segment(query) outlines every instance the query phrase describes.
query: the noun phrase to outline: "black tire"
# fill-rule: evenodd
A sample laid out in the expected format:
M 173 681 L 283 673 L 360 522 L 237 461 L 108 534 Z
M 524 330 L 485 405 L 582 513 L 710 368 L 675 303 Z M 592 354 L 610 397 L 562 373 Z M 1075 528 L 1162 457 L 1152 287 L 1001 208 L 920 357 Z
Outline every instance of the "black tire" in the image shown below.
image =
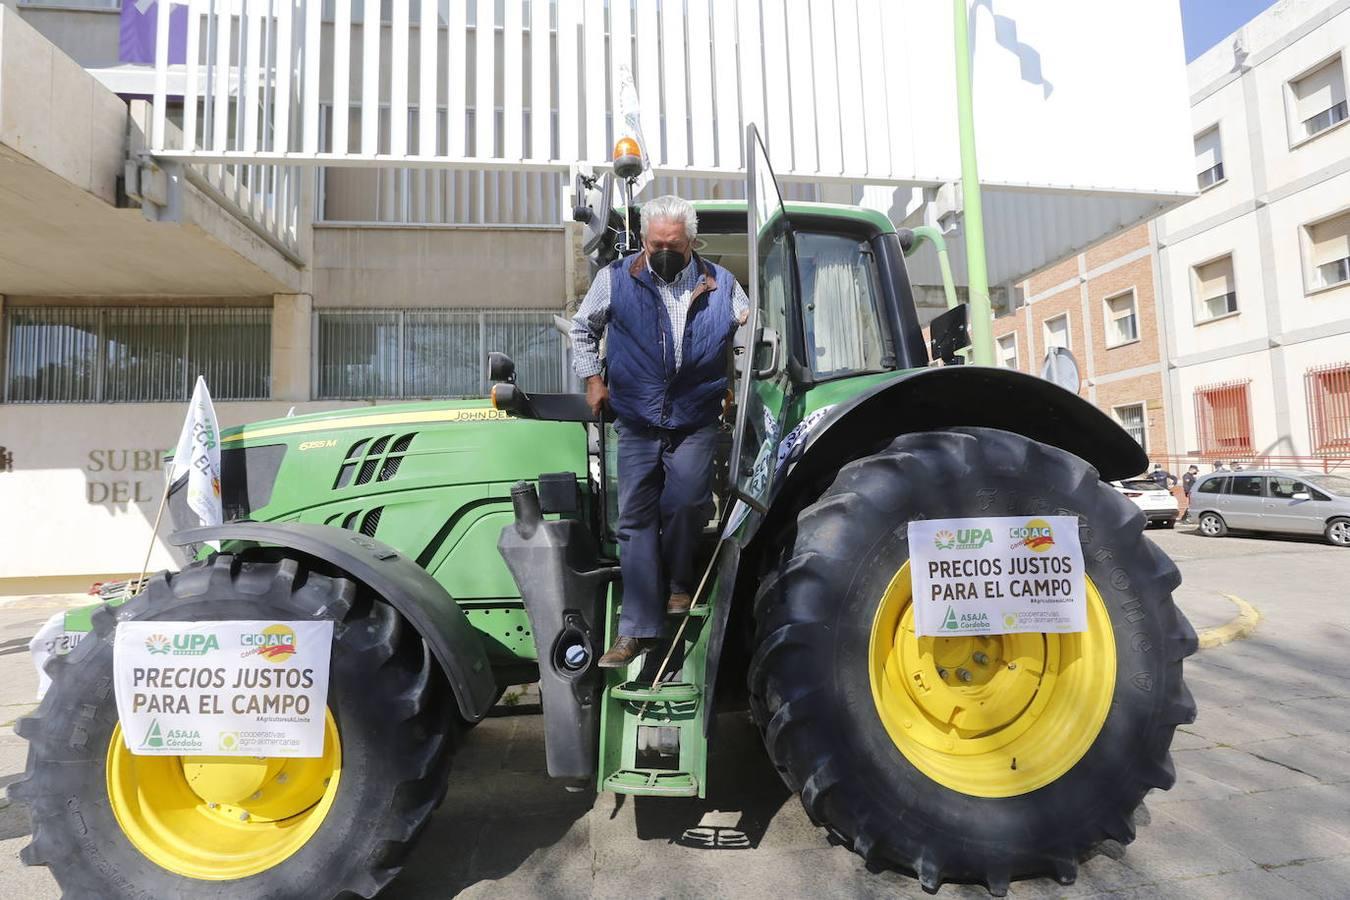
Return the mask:
M 1205 512 L 1200 515 L 1197 521 L 1197 532 L 1203 536 L 1210 537 L 1223 537 L 1227 535 L 1229 530 L 1222 516 L 1214 512 Z
M 1324 536 L 1327 541 L 1335 546 L 1342 547 L 1350 547 L 1350 518 L 1336 518 L 1329 521 L 1324 532 Z
M 1069 884 L 1083 855 L 1106 839 L 1128 844 L 1134 837 L 1133 813 L 1150 788 L 1168 789 L 1176 780 L 1169 749 L 1175 726 L 1195 720 L 1195 705 L 1182 680 L 1182 659 L 1196 650 L 1196 634 L 1170 599 L 1181 578 L 1171 561 L 1142 535 L 1146 517 L 1083 461 L 1058 449 L 998 430 L 965 428 L 901 436 L 880 452 L 847 464 L 820 498 L 801 512 L 783 564 L 763 582 L 755 602 L 757 645 L 750 667 L 751 704 L 771 757 L 812 818 L 875 867 L 894 867 L 914 873 L 929 893 L 947 882 L 979 883 L 1001 896 L 1011 879 L 1048 875 Z M 871 625 L 887 584 L 908 557 L 906 524 L 915 518 L 1037 514 L 1079 515 L 1086 568 L 1108 607 L 1117 649 L 1117 678 L 1108 718 L 1086 755 L 1056 781 L 1023 795 L 992 799 L 954 791 L 928 778 L 902 756 L 881 721 L 870 691 L 868 651 Z
M 444 794 L 459 720 L 447 682 L 417 633 L 394 609 L 349 580 L 309 571 L 293 559 L 266 561 L 219 554 L 175 574 L 159 573 L 144 592 L 117 609 L 105 607 L 94 614 L 94 631 L 70 654 L 47 663 L 53 684 L 35 714 L 19 721 L 16 731 L 30 742 L 25 778 L 10 786 L 10 795 L 28 804 L 32 815 L 32 841 L 20 854 L 27 865 L 48 865 L 67 898 L 293 898 L 372 897 L 398 873 L 411 846 Z M 105 782 L 106 755 L 117 717 L 112 687 L 113 637 L 118 620 L 194 621 L 283 618 L 305 619 L 328 617 L 335 620 L 328 703 L 341 736 L 343 773 L 333 803 L 317 832 L 286 860 L 260 873 L 228 881 L 198 881 L 161 868 L 138 850 L 123 833 L 111 809 Z

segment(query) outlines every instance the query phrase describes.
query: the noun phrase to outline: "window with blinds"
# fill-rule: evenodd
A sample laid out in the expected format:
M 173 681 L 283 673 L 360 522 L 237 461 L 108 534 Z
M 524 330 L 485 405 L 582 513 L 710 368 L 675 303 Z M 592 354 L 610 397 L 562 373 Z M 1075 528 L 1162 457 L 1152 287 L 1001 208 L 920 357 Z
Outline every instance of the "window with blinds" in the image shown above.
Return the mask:
M 1131 290 L 1105 300 L 1106 344 L 1108 348 L 1137 341 L 1139 337 L 1135 292 Z
M 1238 313 L 1232 255 L 1228 255 L 1193 268 L 1192 273 L 1195 319 L 1197 324 Z
M 1140 403 L 1121 406 L 1113 408 L 1113 415 L 1122 427 L 1143 449 L 1147 450 L 1146 422 L 1144 405 Z
M 1312 443 L 1312 452 L 1322 454 L 1334 453 L 1343 454 L 1350 453 L 1350 361 L 1309 369 L 1305 374 L 1305 390 Z
M 215 400 L 267 399 L 270 395 L 271 363 L 271 308 L 89 307 L 8 306 L 4 316 L 5 333 L 4 402 L 13 403 L 167 402 L 188 400 L 197 375 L 204 376 Z
M 1195 136 L 1194 145 L 1198 187 L 1202 191 L 1225 180 L 1222 151 L 1219 126 L 1215 126 Z
M 1309 291 L 1319 290 L 1350 282 L 1350 211 L 1304 227 L 1304 243 L 1306 258 L 1305 280 Z
M 1345 84 L 1341 57 L 1337 56 L 1305 75 L 1288 83 L 1292 101 L 1291 139 L 1296 142 L 1312 137 L 1347 119 L 1347 108 Z
M 399 399 L 484 397 L 488 392 L 487 354 L 492 351 L 504 352 L 516 362 L 517 380 L 526 391 L 552 393 L 568 391 L 569 375 L 566 341 L 554 326 L 552 311 L 445 309 L 323 310 L 315 312 L 315 399 Z
M 1219 454 L 1250 453 L 1254 451 L 1251 424 L 1249 393 L 1250 381 L 1235 381 L 1199 388 L 1194 394 L 1199 452 L 1204 455 Z

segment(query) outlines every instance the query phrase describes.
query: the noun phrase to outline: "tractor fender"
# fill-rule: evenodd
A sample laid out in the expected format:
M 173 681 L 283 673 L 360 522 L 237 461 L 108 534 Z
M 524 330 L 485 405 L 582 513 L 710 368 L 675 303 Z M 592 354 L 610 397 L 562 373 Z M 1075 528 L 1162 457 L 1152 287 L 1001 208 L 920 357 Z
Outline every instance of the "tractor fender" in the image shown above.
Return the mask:
M 356 533 L 326 525 L 290 522 L 240 522 L 177 531 L 170 540 L 176 545 L 214 541 L 243 541 L 292 549 L 323 560 L 372 590 L 405 617 L 428 645 L 450 684 L 462 716 L 473 723 L 479 721 L 495 701 L 499 692 L 478 633 L 446 590 L 413 560 L 385 544 Z
M 948 366 L 915 370 L 879 384 L 831 408 L 806 434 L 799 447 L 786 448 L 788 471 L 781 476 L 768 519 L 795 508 L 797 495 L 863 452 L 903 434 L 961 426 L 988 427 L 1012 432 L 1072 453 L 1096 468 L 1102 480 L 1118 480 L 1139 474 L 1147 468 L 1149 458 L 1142 448 L 1117 422 L 1084 399 L 1044 379 L 1011 369 L 977 366 Z

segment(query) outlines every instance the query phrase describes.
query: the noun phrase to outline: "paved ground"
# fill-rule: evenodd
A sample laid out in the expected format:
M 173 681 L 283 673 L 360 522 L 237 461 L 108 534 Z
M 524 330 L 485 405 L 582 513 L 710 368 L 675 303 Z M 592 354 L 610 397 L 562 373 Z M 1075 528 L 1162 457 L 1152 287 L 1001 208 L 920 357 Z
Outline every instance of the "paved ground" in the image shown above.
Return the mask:
M 1177 561 L 1186 579 L 1177 598 L 1198 629 L 1220 625 L 1238 612 L 1223 595 L 1235 594 L 1254 604 L 1264 616 L 1253 637 L 1200 653 L 1185 672 L 1200 709 L 1197 722 L 1179 732 L 1174 746 L 1178 785 L 1146 801 L 1150 820 L 1127 851 L 1088 860 L 1073 887 L 1043 881 L 1015 883 L 1011 896 L 1342 898 L 1350 896 L 1350 552 L 1294 540 L 1231 538 L 1210 541 L 1182 530 L 1150 533 Z M 724 716 L 710 769 L 717 774 L 709 801 L 636 800 L 609 795 L 570 794 L 544 777 L 541 720 L 527 695 L 522 704 L 479 725 L 458 758 L 447 801 L 435 817 L 410 865 L 389 893 L 398 898 L 489 897 L 690 897 L 923 896 L 913 880 L 897 874 L 868 875 L 854 855 L 830 845 L 778 780 L 758 746 L 758 737 L 743 715 Z M 0 784 L 9 783 L 23 767 L 23 744 L 8 725 L 27 709 L 35 681 L 26 656 L 26 638 L 50 612 L 30 602 L 0 606 Z M 44 869 L 25 869 L 17 862 L 17 850 L 27 842 L 28 822 L 21 808 L 0 809 L 0 896 L 57 897 L 55 886 Z M 941 896 L 984 896 L 983 889 L 948 887 Z

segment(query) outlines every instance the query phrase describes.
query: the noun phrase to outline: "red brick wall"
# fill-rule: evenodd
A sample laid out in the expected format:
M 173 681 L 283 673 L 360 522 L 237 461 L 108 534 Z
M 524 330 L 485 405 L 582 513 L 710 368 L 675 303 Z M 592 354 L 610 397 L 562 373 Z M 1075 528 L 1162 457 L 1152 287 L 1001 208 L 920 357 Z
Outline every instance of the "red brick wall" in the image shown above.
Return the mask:
M 1154 363 L 1159 360 L 1157 321 L 1157 308 L 1153 286 L 1152 257 L 1145 257 L 1114 269 L 1088 281 L 1089 314 L 1091 318 L 1090 328 L 1093 350 L 1094 375 L 1104 375 Z M 1132 289 L 1134 293 L 1139 340 L 1130 343 L 1108 348 L 1106 329 L 1107 316 L 1106 299 Z

